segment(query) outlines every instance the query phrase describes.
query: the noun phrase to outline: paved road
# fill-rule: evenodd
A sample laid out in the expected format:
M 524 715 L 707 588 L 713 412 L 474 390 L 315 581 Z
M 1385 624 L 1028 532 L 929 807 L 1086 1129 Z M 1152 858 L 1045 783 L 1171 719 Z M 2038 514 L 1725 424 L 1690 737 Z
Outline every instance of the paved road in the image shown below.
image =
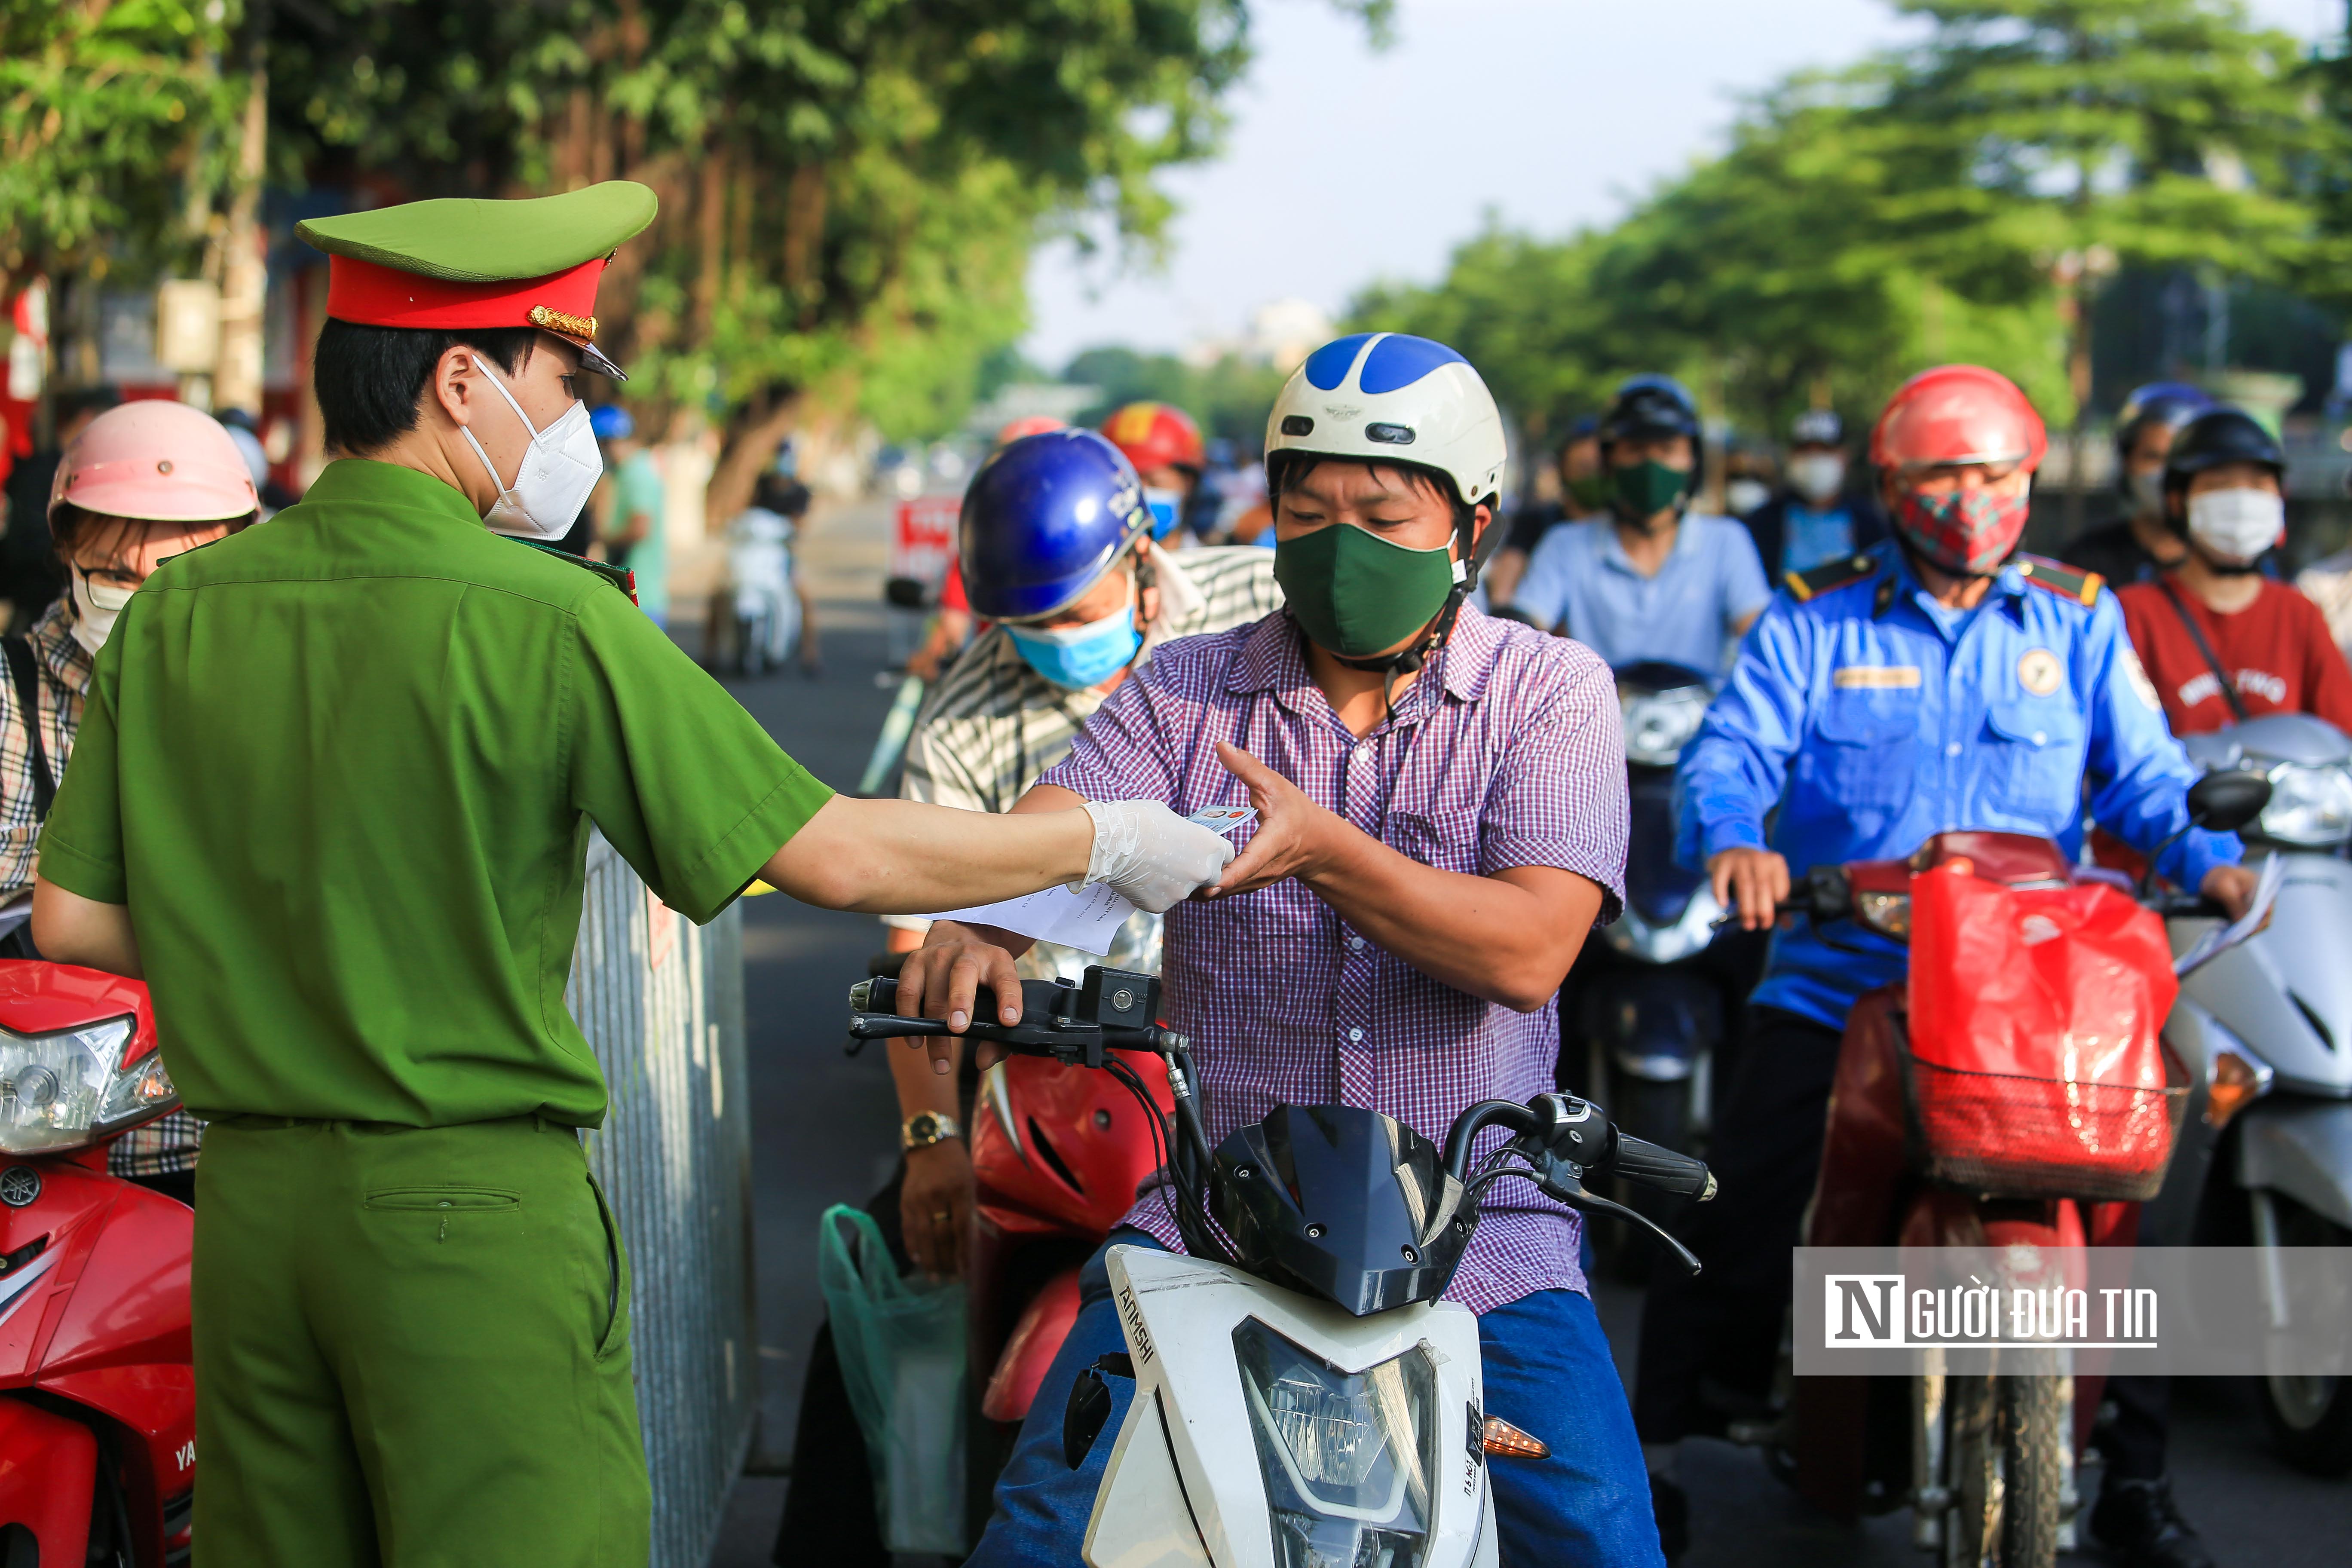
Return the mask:
M 876 922 L 767 898 L 747 904 L 745 941 L 753 1095 L 763 1418 L 762 1468 L 786 1463 L 807 1346 L 821 1314 L 812 1271 L 817 1216 L 831 1202 L 861 1200 L 884 1181 L 892 1162 L 896 1113 L 883 1071 L 872 1057 L 845 1058 L 836 1027 L 845 992 L 879 942 Z M 2252 1388 L 2231 1382 L 2186 1381 L 2177 1397 L 2176 1470 L 2181 1500 L 2226 1568 L 2339 1568 L 2352 1561 L 2352 1482 L 2320 1482 L 2287 1471 L 2266 1455 Z M 787 674 L 738 686 L 738 695 L 799 760 L 836 788 L 855 784 L 889 698 L 874 681 L 886 658 L 886 637 L 878 593 L 885 508 L 870 504 L 820 516 L 809 550 L 827 628 L 825 674 L 815 681 Z M 1770 1478 L 1753 1453 L 1700 1441 L 1684 1461 L 1694 1499 L 1694 1548 L 1684 1568 L 1915 1568 L 1929 1560 L 1908 1547 L 1906 1514 L 1845 1526 L 1813 1514 Z M 783 1489 L 780 1479 L 753 1475 L 740 1482 L 711 1568 L 752 1568 L 769 1563 Z M 1601 1311 L 1622 1365 L 1629 1365 L 1638 1327 L 1639 1298 L 1622 1288 L 1602 1288 Z

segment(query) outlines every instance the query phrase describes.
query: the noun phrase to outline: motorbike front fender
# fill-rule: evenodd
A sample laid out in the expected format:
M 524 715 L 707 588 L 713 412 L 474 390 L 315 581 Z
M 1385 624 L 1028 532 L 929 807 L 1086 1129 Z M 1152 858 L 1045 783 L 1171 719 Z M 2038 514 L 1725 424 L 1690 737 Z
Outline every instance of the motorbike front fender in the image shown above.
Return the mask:
M 34 1561 L 76 1565 L 85 1561 L 99 1452 L 94 1434 L 87 1427 L 16 1398 L 0 1396 L 0 1527 L 16 1527 L 30 1533 L 38 1546 Z
M 2274 1190 L 2343 1227 L 2352 1230 L 2352 1101 L 2307 1101 L 2263 1100 L 2240 1112 L 2237 1177 L 2244 1188 Z

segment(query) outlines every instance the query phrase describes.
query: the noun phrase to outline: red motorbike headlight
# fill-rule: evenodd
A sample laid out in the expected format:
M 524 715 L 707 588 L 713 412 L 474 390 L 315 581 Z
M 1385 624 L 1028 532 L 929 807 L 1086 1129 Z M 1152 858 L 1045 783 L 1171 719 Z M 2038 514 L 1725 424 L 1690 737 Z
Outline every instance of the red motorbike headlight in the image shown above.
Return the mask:
M 26 1037 L 0 1029 L 0 1152 L 31 1154 L 79 1147 L 120 1128 L 152 1118 L 176 1102 L 176 1091 L 156 1050 L 125 1065 L 121 1056 L 135 1029 L 136 1020 L 127 1016 L 55 1034 Z

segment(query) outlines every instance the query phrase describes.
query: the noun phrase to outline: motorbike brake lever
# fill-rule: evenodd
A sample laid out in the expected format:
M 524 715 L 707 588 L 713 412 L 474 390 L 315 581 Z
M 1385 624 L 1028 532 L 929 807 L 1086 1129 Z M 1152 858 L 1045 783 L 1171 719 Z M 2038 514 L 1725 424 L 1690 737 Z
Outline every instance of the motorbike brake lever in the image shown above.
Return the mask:
M 1666 1247 L 1693 1278 L 1702 1273 L 1702 1263 L 1684 1244 L 1645 1215 L 1630 1207 L 1589 1192 L 1582 1186 L 1580 1167 L 1549 1155 L 1538 1168 L 1537 1185 L 1544 1194 L 1583 1213 L 1600 1214 L 1632 1222 L 1643 1227 Z

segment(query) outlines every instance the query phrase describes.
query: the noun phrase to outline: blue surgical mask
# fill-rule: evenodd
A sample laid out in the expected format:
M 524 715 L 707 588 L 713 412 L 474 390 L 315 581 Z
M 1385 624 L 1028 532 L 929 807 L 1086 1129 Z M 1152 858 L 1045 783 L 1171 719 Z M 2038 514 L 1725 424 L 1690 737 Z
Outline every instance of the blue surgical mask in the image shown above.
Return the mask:
M 1139 650 L 1141 639 L 1136 628 L 1132 604 L 1106 618 L 1068 627 L 1033 628 L 1009 625 L 1005 628 L 1024 659 L 1040 675 L 1057 685 L 1076 690 L 1097 686 L 1127 666 Z
M 1163 541 L 1172 532 L 1181 519 L 1184 499 L 1181 491 L 1171 489 L 1146 487 L 1142 491 L 1145 506 L 1153 518 L 1152 537 L 1155 542 Z

